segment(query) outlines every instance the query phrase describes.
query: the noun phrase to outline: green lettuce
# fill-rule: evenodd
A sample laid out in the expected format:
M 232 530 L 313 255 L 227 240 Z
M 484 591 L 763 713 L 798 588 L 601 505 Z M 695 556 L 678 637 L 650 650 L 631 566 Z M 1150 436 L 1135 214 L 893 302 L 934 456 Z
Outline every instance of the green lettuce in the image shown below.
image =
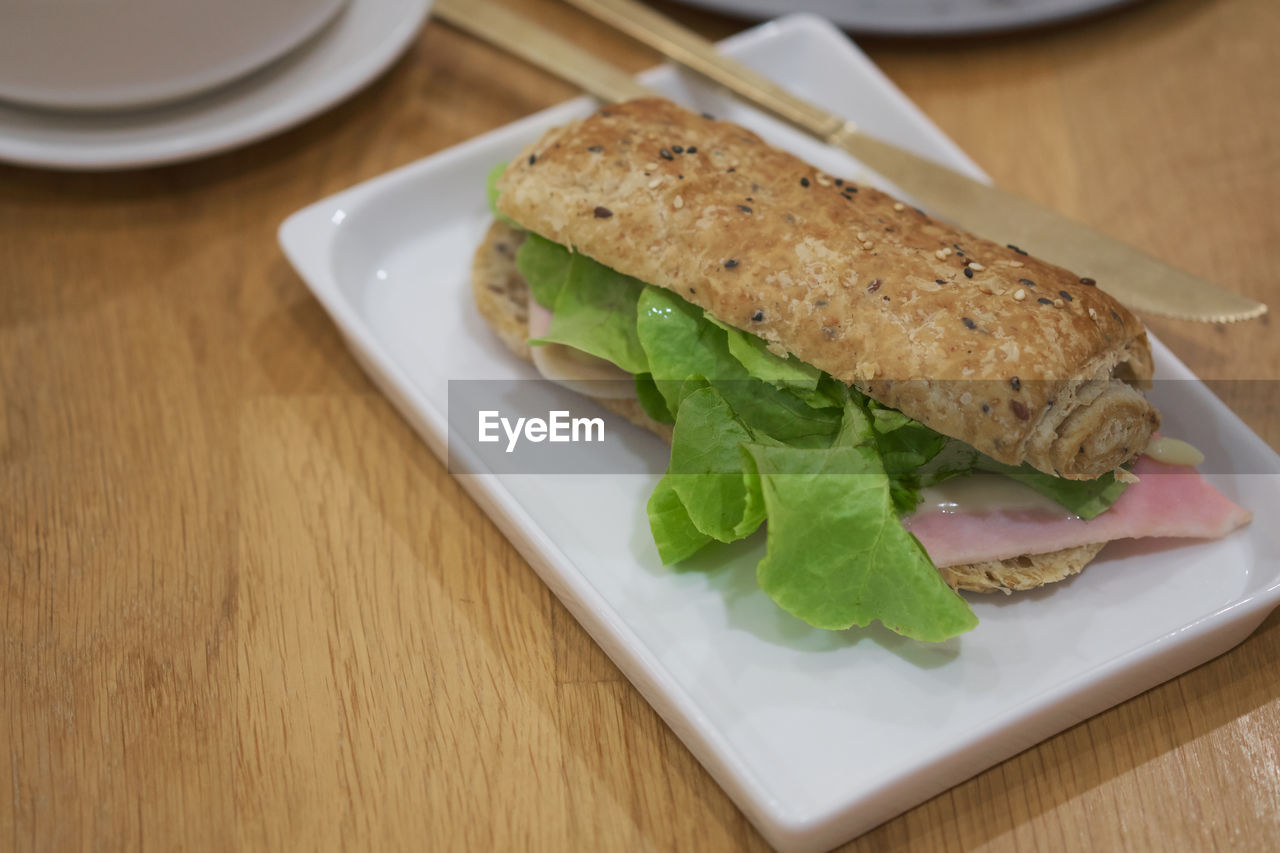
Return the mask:
M 764 445 L 743 445 L 759 477 L 769 523 L 766 557 L 756 571 L 761 588 L 784 609 L 819 628 L 842 629 L 876 620 L 901 635 L 925 641 L 942 641 L 972 629 L 978 621 L 967 603 L 945 583 L 917 539 L 902 527 L 892 496 L 892 490 L 864 404 L 849 399 L 841 433 L 829 449 L 809 449 Z
M 1074 514 L 1084 519 L 1092 519 L 1110 507 L 1125 489 L 1126 484 L 1118 480 L 1109 472 L 1094 480 L 1069 480 L 1048 475 L 1025 464 L 1019 467 L 1004 464 L 981 454 L 974 467 L 979 470 L 1001 474 L 1024 484 L 1068 509 Z
M 550 331 L 532 344 L 559 343 L 604 358 L 633 374 L 641 407 L 654 418 L 674 425 L 670 464 L 647 504 L 650 527 L 660 557 L 666 565 L 686 559 L 713 542 L 730 542 L 746 537 L 767 521 L 766 555 L 756 570 L 761 588 L 784 609 L 818 628 L 841 629 L 878 621 L 906 637 L 937 642 L 972 629 L 977 621 L 966 601 L 946 585 L 919 542 L 900 525 L 900 518 L 918 505 L 921 488 L 978 470 L 995 471 L 1023 482 L 1087 518 L 1106 508 L 1125 486 L 1111 479 L 1071 483 L 1024 468 L 1005 466 L 865 396 L 796 358 L 778 355 L 756 336 L 727 326 L 674 293 L 621 274 L 564 247 L 530 233 L 516 259 L 536 301 L 554 312 Z
M 635 279 L 610 272 L 607 285 L 602 287 L 601 265 L 577 253 L 571 253 L 553 243 L 530 235 L 517 253 L 517 266 L 526 280 L 539 279 L 539 285 L 529 284 L 537 301 L 554 312 L 548 333 L 529 342 L 533 345 L 555 343 L 570 346 L 611 362 L 633 374 L 647 372 L 647 362 L 637 331 L 637 302 L 647 286 Z M 546 248 L 553 245 L 558 251 Z

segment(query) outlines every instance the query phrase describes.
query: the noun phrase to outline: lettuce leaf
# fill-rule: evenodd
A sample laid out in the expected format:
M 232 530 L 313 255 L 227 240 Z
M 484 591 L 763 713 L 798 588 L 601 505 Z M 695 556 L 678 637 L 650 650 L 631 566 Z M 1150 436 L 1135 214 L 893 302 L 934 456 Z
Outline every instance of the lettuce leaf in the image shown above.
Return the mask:
M 1076 515 L 1087 520 L 1095 517 L 1110 507 L 1125 489 L 1127 484 L 1115 479 L 1113 473 L 1108 473 L 1094 480 L 1068 480 L 1043 473 L 1026 464 L 1019 467 L 1003 464 L 980 453 L 974 467 L 979 470 L 1001 474 L 1024 484 L 1061 505 Z
M 645 373 L 635 374 L 635 383 L 637 398 L 646 414 L 653 419 L 661 423 L 674 424 L 674 417 L 661 394 L 651 373 Z
M 529 286 L 533 299 L 544 308 L 554 309 L 558 296 L 568 276 L 574 254 L 565 247 L 529 232 L 517 253 L 516 262 L 517 268 Z
M 799 396 L 756 376 L 733 353 L 731 339 L 722 326 L 708 320 L 703 311 L 670 291 L 649 286 L 640 298 L 638 332 L 658 389 L 672 412 L 677 411 L 684 380 L 692 376 L 704 376 L 725 397 L 736 414 L 753 429 L 780 441 L 806 446 L 827 446 L 839 426 L 840 409 L 832 406 L 816 409 Z M 766 350 L 763 356 L 750 356 L 758 366 L 770 359 L 785 364 L 782 359 Z M 769 374 L 776 377 L 789 368 L 774 367 Z
M 633 278 L 621 275 L 577 253 L 571 253 L 549 241 L 529 235 L 517 256 L 517 266 L 528 281 L 531 275 L 539 281 L 537 288 L 529 284 L 540 305 L 545 298 L 552 302 L 553 315 L 550 328 L 543 337 L 529 340 L 532 345 L 555 343 L 570 346 L 611 362 L 633 374 L 648 372 L 648 363 L 637 334 L 637 303 L 647 286 Z
M 878 620 L 899 635 L 936 643 L 972 629 L 978 622 L 968 604 L 945 583 L 917 539 L 901 526 L 891 495 L 891 481 L 882 464 L 866 415 L 852 399 L 846 410 L 846 424 L 830 449 L 810 449 L 754 444 L 742 446 L 760 478 L 769 525 L 766 556 L 757 569 L 758 584 L 781 607 L 816 627 L 837 630 Z
M 703 547 L 713 541 L 712 537 L 698 530 L 674 487 L 674 483 L 668 474 L 661 480 L 648 500 L 647 509 L 652 536 L 663 564 L 668 565 L 679 562 L 693 555 Z
M 779 356 L 769 350 L 763 339 L 723 323 L 704 311 L 704 317 L 725 332 L 729 351 L 750 375 L 779 387 L 797 388 L 815 391 L 823 374 L 820 370 L 791 356 Z
M 665 478 L 683 505 L 694 527 L 702 533 L 722 542 L 736 541 L 749 535 L 763 523 L 765 515 L 758 477 L 744 468 L 739 446 L 755 441 L 751 430 L 736 415 L 723 396 L 702 377 L 694 377 L 686 383 L 675 426 L 669 467 Z
M 508 163 L 503 162 L 497 164 L 491 169 L 486 178 L 486 200 L 491 213 L 497 219 L 515 227 L 519 227 L 517 223 L 499 212 L 496 206 L 497 200 L 500 194 L 496 186 Z

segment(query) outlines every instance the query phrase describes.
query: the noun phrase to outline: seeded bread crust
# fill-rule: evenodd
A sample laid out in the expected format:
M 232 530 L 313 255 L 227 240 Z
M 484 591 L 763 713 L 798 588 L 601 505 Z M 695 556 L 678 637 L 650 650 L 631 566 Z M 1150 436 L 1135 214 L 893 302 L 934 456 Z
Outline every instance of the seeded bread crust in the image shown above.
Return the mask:
M 1098 477 L 1140 454 L 1160 420 L 1154 408 L 1124 380 L 1147 381 L 1153 372 L 1150 348 L 1140 321 L 1086 278 L 934 220 L 871 187 L 833 179 L 737 125 L 692 114 L 662 99 L 642 99 L 603 108 L 587 119 L 548 132 L 511 162 L 499 184 L 499 210 L 526 228 L 640 280 L 672 290 L 728 324 L 761 336 L 776 352 L 790 353 L 936 429 L 1011 465 L 1026 462 L 1043 471 L 1076 480 Z
M 515 253 L 524 238 L 524 233 L 501 222 L 494 222 L 475 255 L 472 267 L 472 290 L 480 314 L 509 349 L 522 359 L 531 361 L 528 333 L 528 286 L 515 267 Z M 982 592 L 1025 590 L 1063 579 L 1079 572 L 1102 549 L 1104 542 L 1045 554 L 1027 555 L 1004 560 L 939 568 L 942 578 L 955 589 Z M 655 433 L 670 444 L 672 436 L 671 427 L 648 417 L 636 401 L 594 398 L 600 405 Z

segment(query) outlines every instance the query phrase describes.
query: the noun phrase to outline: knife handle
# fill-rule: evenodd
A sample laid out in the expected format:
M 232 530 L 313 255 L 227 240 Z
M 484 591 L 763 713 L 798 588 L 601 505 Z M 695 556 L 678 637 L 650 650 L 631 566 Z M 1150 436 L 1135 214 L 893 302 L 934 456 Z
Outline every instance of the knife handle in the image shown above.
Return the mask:
M 739 94 L 750 102 L 824 140 L 847 126 L 845 120 L 796 96 L 768 78 L 719 53 L 711 43 L 677 23 L 635 0 L 567 0 L 571 5 L 594 16 L 688 68 Z
M 654 97 L 655 93 L 638 83 L 628 74 L 568 41 L 499 4 L 483 0 L 436 0 L 432 14 L 477 37 L 493 43 L 530 63 L 548 70 L 585 91 L 605 101 L 616 102 L 641 97 Z

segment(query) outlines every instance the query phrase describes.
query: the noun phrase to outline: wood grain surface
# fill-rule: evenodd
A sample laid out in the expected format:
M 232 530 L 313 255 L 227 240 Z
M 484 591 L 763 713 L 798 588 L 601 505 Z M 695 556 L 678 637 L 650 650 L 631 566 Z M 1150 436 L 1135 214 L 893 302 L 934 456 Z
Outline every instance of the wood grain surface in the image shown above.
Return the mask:
M 128 173 L 77 175 L 0 166 L 0 750 L 0 848 L 17 850 L 432 849 L 764 850 L 763 840 L 367 380 L 275 244 L 275 228 L 288 213 L 316 199 L 572 96 L 568 87 L 435 22 L 391 70 L 353 100 L 280 137 L 198 163 Z M 887 74 L 995 178 L 1186 268 L 1280 307 L 1280 110 L 1274 56 L 1280 22 L 1275 0 L 1154 0 L 1085 22 L 1004 37 L 862 42 Z M 1235 650 L 1017 756 L 862 836 L 850 850 L 1280 849 L 1280 616 Z M 1228 329 L 1154 320 L 1151 328 L 1202 376 L 1228 380 L 1218 390 L 1273 447 L 1280 446 L 1280 351 L 1270 319 Z M 552 0 L 510 1 L 633 71 L 655 63 L 654 55 Z M 681 20 L 716 38 L 747 23 L 668 5 Z

